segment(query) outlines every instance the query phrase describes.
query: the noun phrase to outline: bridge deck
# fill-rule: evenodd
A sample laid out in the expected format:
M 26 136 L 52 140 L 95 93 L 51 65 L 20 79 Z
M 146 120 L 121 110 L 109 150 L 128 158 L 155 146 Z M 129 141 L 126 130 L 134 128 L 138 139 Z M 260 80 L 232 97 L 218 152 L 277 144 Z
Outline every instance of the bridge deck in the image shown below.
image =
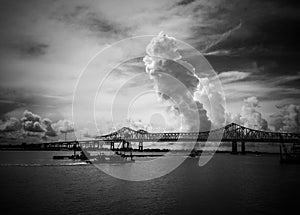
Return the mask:
M 261 131 L 244 127 L 234 123 L 232 123 L 222 128 L 210 131 L 200 132 L 185 132 L 163 133 L 152 133 L 142 130 L 135 131 L 135 130 L 125 127 L 115 132 L 105 135 L 99 136 L 94 139 L 90 140 L 68 141 L 62 141 L 43 143 L 45 148 L 65 148 L 69 149 L 75 146 L 75 147 L 100 148 L 105 144 L 110 144 L 112 150 L 114 147 L 114 143 L 122 143 L 123 148 L 129 147 L 130 142 L 139 142 L 139 149 L 143 150 L 143 142 L 202 142 L 207 141 L 214 142 L 212 141 L 232 142 L 233 150 L 236 150 L 236 142 L 242 142 L 243 150 L 245 150 L 245 142 L 253 142 L 260 143 L 269 142 L 276 143 L 274 142 L 287 143 L 300 143 L 300 133 L 285 133 L 265 131 Z
M 106 135 L 98 136 L 96 139 L 107 141 L 119 141 L 124 140 L 134 142 L 163 142 L 178 141 L 182 142 L 197 141 L 220 141 L 227 142 L 235 140 L 237 141 L 254 142 L 286 142 L 295 143 L 299 142 L 300 138 L 300 134 L 296 133 L 286 133 L 265 131 L 261 131 L 244 127 L 234 123 L 232 123 L 222 128 L 210 131 L 200 132 L 185 132 L 163 133 L 148 133 L 147 131 L 141 130 L 136 131 L 132 129 L 125 127 L 115 132 Z

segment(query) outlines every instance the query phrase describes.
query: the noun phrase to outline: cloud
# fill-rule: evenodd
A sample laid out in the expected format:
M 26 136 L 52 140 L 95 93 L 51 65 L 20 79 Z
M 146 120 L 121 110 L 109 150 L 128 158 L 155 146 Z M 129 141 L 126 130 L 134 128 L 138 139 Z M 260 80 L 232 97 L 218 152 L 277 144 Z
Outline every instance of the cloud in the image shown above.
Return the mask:
M 207 27 L 204 28 L 199 25 L 195 28 L 203 35 L 207 36 L 203 39 L 214 41 L 203 49 L 205 52 L 218 53 L 222 50 L 229 50 L 228 56 L 236 55 L 239 56 L 251 56 L 255 58 L 259 58 L 263 56 L 276 56 L 280 57 L 284 53 L 290 55 L 299 52 L 298 47 L 294 46 L 297 42 L 299 35 L 294 29 L 299 28 L 299 17 L 294 16 L 297 9 L 288 3 L 284 3 L 277 1 L 250 1 L 246 0 L 242 2 L 230 1 L 212 1 L 213 7 L 199 7 L 199 9 L 192 14 L 198 14 L 202 19 L 202 24 L 207 23 Z M 238 20 L 242 21 L 235 27 L 229 27 Z M 209 5 L 209 3 L 205 3 L 199 2 L 198 5 Z M 223 30 L 231 28 L 224 33 L 220 34 Z M 268 12 L 264 8 L 269 8 Z M 194 34 L 195 38 L 197 38 L 197 34 Z M 196 5 L 193 5 L 195 10 Z
M 115 22 L 111 19 L 107 19 L 100 11 L 96 11 L 91 8 L 91 5 L 68 5 L 65 9 L 67 10 L 57 10 L 52 14 L 52 18 L 61 22 L 76 29 L 76 28 L 80 30 L 84 29 L 94 33 L 99 34 L 103 37 L 117 37 L 126 33 L 129 29 L 129 27 L 122 25 L 117 22 Z
M 65 134 L 68 133 L 74 132 L 74 127 L 73 122 L 70 121 L 65 119 L 64 120 L 60 120 L 57 122 L 53 124 L 52 125 L 55 130 Z
M 13 54 L 14 56 L 32 58 L 40 57 L 46 55 L 50 45 L 32 38 L 20 38 L 17 40 L 11 41 L 7 41 L 3 46 L 0 42 L 1 49 L 2 48 L 1 52 L 5 52 L 7 54 Z
M 127 126 L 135 130 L 139 130 L 140 129 L 148 131 L 150 128 L 151 130 L 151 125 L 144 123 L 141 119 L 137 120 L 136 120 L 129 118 L 125 121 L 127 122 Z
M 183 5 L 184 6 L 192 3 L 196 1 L 194 0 L 184 0 L 180 1 L 176 4 L 180 6 Z
M 27 137 L 36 137 L 40 140 L 43 139 L 44 135 L 42 132 L 31 131 L 27 131 L 24 135 L 25 139 Z
M 37 57 L 45 55 L 49 46 L 48 44 L 36 42 L 37 41 L 28 42 L 24 41 L 24 42 L 16 44 L 11 44 L 11 47 L 16 49 L 19 53 L 21 56 L 30 57 Z
M 35 114 L 34 114 L 31 112 L 27 110 L 25 110 L 23 116 L 22 121 L 28 121 L 39 122 L 41 121 L 41 117 L 39 115 Z
M 58 132 L 54 130 L 53 126 L 52 125 L 52 121 L 50 119 L 46 118 L 42 120 L 43 126 L 44 124 L 45 132 L 45 136 L 47 136 L 54 137 L 58 135 Z
M 244 100 L 244 105 L 242 106 L 241 113 L 235 117 L 234 121 L 246 127 L 259 130 L 268 130 L 268 124 L 267 120 L 263 118 L 261 113 L 258 110 L 259 106 L 259 102 L 257 98 L 255 97 L 249 97 L 245 99 Z
M 203 53 L 204 56 L 222 56 L 231 54 L 233 52 L 230 50 L 218 50 L 214 51 Z
M 79 131 L 80 137 L 81 138 L 94 138 L 98 135 L 94 132 L 92 134 L 91 129 L 85 128 L 84 128 Z
M 276 131 L 280 131 L 291 132 L 300 133 L 300 106 L 298 105 L 290 104 L 286 104 L 288 105 L 278 106 L 277 105 L 278 111 L 270 116 L 270 125 L 274 126 L 275 130 Z
M 31 112 L 27 110 L 25 110 L 22 118 L 21 119 L 23 127 L 23 128 L 25 131 L 36 132 L 43 132 L 46 130 L 42 127 L 41 122 L 41 117 L 38 115 L 34 114 Z
M 185 61 L 181 60 L 182 57 L 178 51 L 175 38 L 167 36 L 161 32 L 158 36 L 153 38 L 146 49 L 146 55 L 143 60 L 145 63 L 146 71 L 151 79 L 153 79 L 155 85 L 155 89 L 161 101 L 167 101 L 173 103 L 174 109 L 178 111 L 183 118 L 185 129 L 192 131 L 199 130 L 209 130 L 211 126 L 211 122 L 208 118 L 207 113 L 202 104 L 198 100 L 194 100 L 194 94 L 197 90 L 199 83 L 199 78 L 195 73 L 195 69 L 192 65 Z M 194 117 L 198 115 L 199 119 Z
M 2 103 L 0 112 L 4 114 L 19 107 L 19 103 L 25 104 L 26 108 L 36 110 L 40 113 L 54 111 L 45 105 L 54 106 L 57 112 L 64 114 L 61 119 L 70 118 L 71 95 L 75 82 L 76 76 L 92 55 L 106 44 L 114 42 L 118 39 L 133 35 L 156 34 L 162 29 L 172 35 L 187 42 L 201 50 L 208 48 L 206 54 L 208 59 L 216 71 L 241 71 L 251 74 L 252 81 L 246 83 L 241 74 L 232 74 L 232 77 L 223 77 L 229 101 L 236 100 L 252 95 L 258 95 L 264 100 L 279 100 L 283 98 L 295 98 L 291 103 L 297 102 L 299 91 L 298 80 L 289 81 L 284 84 L 280 83 L 267 84 L 277 75 L 282 81 L 288 74 L 292 76 L 298 72 L 298 48 L 297 43 L 299 36 L 295 29 L 300 28 L 297 13 L 297 8 L 289 2 L 279 1 L 216 1 L 200 1 L 186 0 L 178 1 L 111 1 L 62 2 L 50 1 L 3 2 L 0 16 L 2 57 L 0 78 L 1 84 L 15 89 L 19 92 L 27 92 L 28 95 L 22 95 L 13 100 L 8 96 L 0 99 L 6 100 L 11 99 L 15 104 Z M 64 102 L 47 98 L 42 98 L 35 93 L 41 92 L 47 95 L 60 95 L 70 99 Z M 270 61 L 274 61 L 279 65 L 275 68 L 264 68 Z M 250 64 L 258 64 L 257 68 L 251 70 Z M 15 53 L 28 57 L 19 58 Z M 13 53 L 8 52 L 3 47 L 11 49 Z M 203 102 L 204 109 L 210 113 Z M 106 97 L 110 97 L 112 93 L 108 93 Z M 237 82 L 243 79 L 243 83 Z
M 200 78 L 200 83 L 199 83 L 197 91 L 195 93 L 195 98 L 196 98 L 202 103 L 205 110 L 207 110 L 209 119 L 210 119 L 214 128 L 218 128 L 224 126 L 225 120 L 225 99 L 219 91 L 219 90 L 213 83 L 214 79 L 213 77 L 211 81 L 207 78 Z
M 220 35 L 218 39 L 214 41 L 203 49 L 202 51 L 203 53 L 210 52 L 210 50 L 216 46 L 224 41 L 233 33 L 242 27 L 242 23 L 240 20 L 240 23 L 236 26 L 232 28 Z
M 13 117 L 10 118 L 4 121 L 0 120 L 0 131 L 3 132 L 9 132 L 18 131 L 21 127 L 20 119 L 19 121 L 17 118 Z
M 47 118 L 42 119 L 42 117 L 27 110 L 25 110 L 21 119 L 22 124 L 22 128 L 23 128 L 25 132 L 27 132 L 29 136 L 36 136 L 45 138 L 49 137 L 53 137 L 57 136 L 61 133 L 65 134 L 69 133 L 74 132 L 74 127 L 72 122 L 68 120 L 65 119 L 54 122 L 53 121 Z
M 218 78 L 219 78 L 222 84 L 225 84 L 237 81 L 242 80 L 249 76 L 251 74 L 248 72 L 232 71 L 226 71 L 228 72 L 223 72 L 217 75 L 215 79 Z

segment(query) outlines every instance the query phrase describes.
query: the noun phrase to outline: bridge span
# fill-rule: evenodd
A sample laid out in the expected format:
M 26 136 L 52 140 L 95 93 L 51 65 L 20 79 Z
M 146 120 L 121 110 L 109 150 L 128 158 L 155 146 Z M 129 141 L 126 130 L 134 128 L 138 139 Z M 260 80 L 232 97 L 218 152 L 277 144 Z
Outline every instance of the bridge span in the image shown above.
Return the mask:
M 231 123 L 222 128 L 203 132 L 182 132 L 160 133 L 151 133 L 144 130 L 134 130 L 128 127 L 124 127 L 117 131 L 104 135 L 98 136 L 92 140 L 83 140 L 67 141 L 44 143 L 44 147 L 49 148 L 53 147 L 68 148 L 76 147 L 89 148 L 101 148 L 105 145 L 110 145 L 110 150 L 115 150 L 115 144 L 121 144 L 122 150 L 132 150 L 131 146 L 133 142 L 138 143 L 138 147 L 139 151 L 143 151 L 143 143 L 146 142 L 197 142 L 213 141 L 232 142 L 232 153 L 238 153 L 238 142 L 241 142 L 241 152 L 246 153 L 246 143 L 251 142 L 264 143 L 262 142 L 279 143 L 300 143 L 300 133 L 286 133 L 280 132 L 262 131 L 248 128 L 235 123 Z

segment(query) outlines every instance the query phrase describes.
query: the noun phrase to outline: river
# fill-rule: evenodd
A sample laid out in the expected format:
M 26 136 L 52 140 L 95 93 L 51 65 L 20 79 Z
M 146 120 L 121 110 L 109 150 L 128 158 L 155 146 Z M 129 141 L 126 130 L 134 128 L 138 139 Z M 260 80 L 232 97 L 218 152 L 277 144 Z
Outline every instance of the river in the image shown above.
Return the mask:
M 71 153 L 70 152 L 34 151 L 0 151 L 0 169 L 1 209 L 8 214 L 101 214 L 286 214 L 293 209 L 298 209 L 300 189 L 300 165 L 286 165 L 280 164 L 278 155 L 256 155 L 252 154 L 244 155 L 216 154 L 204 167 L 198 167 L 196 158 L 189 158 L 181 165 L 171 173 L 153 180 L 137 182 L 130 182 L 114 178 L 104 173 L 92 165 L 87 165 L 69 160 L 65 161 L 52 161 L 52 155 Z

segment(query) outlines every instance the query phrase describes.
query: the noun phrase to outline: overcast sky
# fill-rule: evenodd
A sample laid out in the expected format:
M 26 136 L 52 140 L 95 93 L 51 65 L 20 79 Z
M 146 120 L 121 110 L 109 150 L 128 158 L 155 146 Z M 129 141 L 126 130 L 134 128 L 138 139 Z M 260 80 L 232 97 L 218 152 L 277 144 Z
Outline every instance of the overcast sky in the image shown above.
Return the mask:
M 72 103 L 73 93 L 78 77 L 91 58 L 102 49 L 122 39 L 142 35 L 158 35 L 161 31 L 191 45 L 202 52 L 215 71 L 220 75 L 227 103 L 227 113 L 239 114 L 246 98 L 255 96 L 260 101 L 259 110 L 264 118 L 269 120 L 270 115 L 277 111 L 276 105 L 300 104 L 299 95 L 300 87 L 299 37 L 300 18 L 298 1 L 260 0 L 203 0 L 199 1 L 185 0 L 170 0 L 160 1 L 138 0 L 60 1 L 29 0 L 25 1 L 1 1 L 0 18 L 0 116 L 3 123 L 10 117 L 21 118 L 26 109 L 42 117 L 51 119 L 53 122 L 64 119 L 72 120 Z M 154 88 L 151 79 L 144 82 L 138 79 L 145 80 L 146 74 L 144 65 L 140 58 L 125 63 L 117 68 L 113 76 L 107 80 L 108 84 L 102 101 L 114 96 L 114 91 L 108 88 L 126 82 L 127 75 L 141 75 L 131 84 L 127 83 L 126 91 L 135 92 Z M 135 104 L 140 113 L 135 118 L 136 120 L 145 115 L 149 107 L 159 112 L 163 104 L 159 103 L 152 94 Z M 90 121 L 86 121 L 80 128 L 88 128 Z M 100 106 L 98 112 L 106 113 Z

